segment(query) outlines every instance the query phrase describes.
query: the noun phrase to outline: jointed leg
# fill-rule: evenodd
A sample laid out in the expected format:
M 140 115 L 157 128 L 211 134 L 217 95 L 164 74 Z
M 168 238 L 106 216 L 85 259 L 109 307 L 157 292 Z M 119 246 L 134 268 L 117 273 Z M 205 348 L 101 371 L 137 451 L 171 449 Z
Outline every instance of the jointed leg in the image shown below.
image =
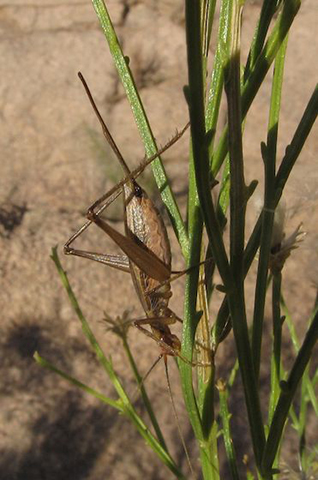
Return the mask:
M 94 224 L 93 220 L 90 219 L 79 229 L 73 234 L 65 244 L 64 247 L 64 253 L 67 254 L 72 253 L 72 249 L 73 250 L 70 246 L 93 222 Z M 123 190 L 115 188 L 117 189 L 113 189 L 107 193 L 108 197 L 107 196 L 107 201 L 96 213 L 96 215 L 100 215 L 122 192 L 122 191 Z
M 70 248 L 65 253 L 69 255 L 73 255 L 88 259 L 94 261 L 98 262 L 125 272 L 130 274 L 129 258 L 125 255 L 120 255 L 104 254 L 86 251 L 77 249 Z

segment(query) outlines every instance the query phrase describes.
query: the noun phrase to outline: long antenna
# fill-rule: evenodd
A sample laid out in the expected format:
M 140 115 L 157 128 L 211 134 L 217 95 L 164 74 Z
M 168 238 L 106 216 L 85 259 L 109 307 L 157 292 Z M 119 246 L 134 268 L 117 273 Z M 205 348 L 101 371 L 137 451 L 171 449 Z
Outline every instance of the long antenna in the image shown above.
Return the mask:
M 110 190 L 104 195 L 97 200 L 90 208 L 90 210 L 94 210 L 97 206 L 116 191 L 117 191 L 119 187 L 124 185 L 133 179 L 135 179 L 144 171 L 145 167 L 154 161 L 158 157 L 167 150 L 180 139 L 185 132 L 191 123 L 187 123 L 183 129 L 179 132 L 161 148 L 153 155 L 149 158 L 145 157 L 141 164 L 133 170 L 128 173 L 124 179 L 119 182 Z M 97 213 L 98 216 L 105 207 L 103 205 Z
M 179 419 L 176 408 L 172 393 L 169 376 L 167 362 L 167 355 L 164 355 L 165 375 L 166 373 L 167 384 L 170 398 L 173 410 L 178 431 L 187 460 L 193 479 L 196 480 L 196 476 L 193 469 L 190 459 L 189 453 L 185 443 L 184 437 L 181 430 Z
M 134 403 L 139 395 L 140 395 L 141 390 L 143 387 L 146 380 L 150 374 L 154 369 L 157 365 L 163 356 L 163 354 L 160 354 L 153 364 L 151 366 L 145 375 L 143 376 L 138 384 L 138 386 L 136 389 L 135 393 L 133 394 L 131 402 Z
M 130 175 L 130 170 L 118 148 L 110 132 L 97 107 L 89 88 L 86 81 L 83 76 L 81 72 L 78 72 L 78 75 L 83 85 L 90 102 L 102 128 L 103 133 L 108 143 L 112 149 L 120 163 L 126 175 Z
M 176 408 L 172 393 L 169 374 L 168 372 L 167 359 L 167 355 L 161 353 L 158 357 L 141 380 L 136 390 L 137 390 L 132 397 L 132 402 L 134 402 L 139 394 L 146 380 L 155 367 L 156 367 L 162 358 L 164 358 L 165 372 L 166 377 L 167 381 L 167 385 L 170 399 L 172 406 L 177 427 L 179 436 L 185 453 L 191 474 L 194 480 L 196 480 L 196 476 L 193 469 L 190 458 L 181 429 L 179 419 Z

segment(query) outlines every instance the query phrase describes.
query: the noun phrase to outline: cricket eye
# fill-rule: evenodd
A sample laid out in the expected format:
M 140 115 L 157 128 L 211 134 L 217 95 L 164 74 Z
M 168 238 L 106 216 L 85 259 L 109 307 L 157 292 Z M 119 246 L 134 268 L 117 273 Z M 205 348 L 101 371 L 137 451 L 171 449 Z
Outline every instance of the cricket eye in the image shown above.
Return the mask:
M 135 196 L 141 198 L 143 195 L 143 191 L 141 187 L 136 183 L 134 185 L 135 192 Z

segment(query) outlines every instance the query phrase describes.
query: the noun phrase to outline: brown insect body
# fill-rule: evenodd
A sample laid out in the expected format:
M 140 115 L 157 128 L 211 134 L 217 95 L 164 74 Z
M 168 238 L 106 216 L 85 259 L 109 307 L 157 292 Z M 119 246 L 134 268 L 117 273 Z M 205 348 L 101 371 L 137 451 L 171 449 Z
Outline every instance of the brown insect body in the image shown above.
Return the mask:
M 99 112 L 83 76 L 79 74 L 89 99 L 102 128 L 103 133 L 121 165 L 126 178 L 94 203 L 89 209 L 87 213 L 88 222 L 79 229 L 66 243 L 64 247 L 65 253 L 79 256 L 102 263 L 117 269 L 130 273 L 139 299 L 147 317 L 135 320 L 134 325 L 145 334 L 155 340 L 160 347 L 162 356 L 166 359 L 167 355 L 177 356 L 181 357 L 181 344 L 177 336 L 171 333 L 169 325 L 174 324 L 179 318 L 169 309 L 168 304 L 172 294 L 170 285 L 171 273 L 171 254 L 170 245 L 166 229 L 159 212 L 142 188 L 137 183 L 120 152 Z M 81 235 L 92 222 L 104 231 L 121 249 L 126 255 L 111 255 L 74 249 L 71 245 L 76 238 Z M 101 212 L 117 198 L 121 190 L 123 192 L 125 217 L 125 235 L 123 235 L 100 217 Z M 183 134 L 187 127 L 185 127 L 181 134 L 177 134 L 160 152 L 164 151 L 171 145 Z M 149 330 L 143 326 L 150 326 Z
M 124 189 L 125 203 L 125 219 L 126 235 L 145 249 L 150 250 L 157 258 L 161 260 L 168 270 L 170 279 L 171 273 L 171 250 L 166 228 L 156 207 L 143 189 L 138 185 L 136 181 L 132 181 L 125 185 Z M 162 286 L 161 283 L 165 279 L 159 280 L 150 276 L 143 270 L 139 268 L 133 260 L 129 258 L 130 268 L 132 278 L 138 297 L 147 316 L 148 322 L 146 319 L 134 322 L 136 326 L 146 332 L 146 330 L 140 325 L 149 323 L 153 336 L 160 345 L 162 355 L 176 355 L 180 352 L 181 346 L 179 339 L 170 331 L 169 324 L 176 323 L 176 316 L 167 306 L 172 295 L 170 282 L 165 282 Z

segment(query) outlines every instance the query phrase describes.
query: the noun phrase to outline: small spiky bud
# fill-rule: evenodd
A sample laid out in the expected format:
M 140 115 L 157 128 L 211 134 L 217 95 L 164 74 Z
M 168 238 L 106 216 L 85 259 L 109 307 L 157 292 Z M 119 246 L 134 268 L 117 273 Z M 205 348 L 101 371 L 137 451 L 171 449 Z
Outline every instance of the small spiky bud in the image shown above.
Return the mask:
M 271 245 L 271 250 L 269 264 L 270 271 L 274 275 L 281 272 L 286 260 L 290 255 L 292 250 L 298 248 L 299 244 L 303 239 L 306 233 L 302 229 L 302 224 L 299 224 L 293 233 L 287 237 L 285 233 L 286 213 L 286 202 L 282 198 L 275 210 L 274 220 L 272 232 Z M 258 196 L 255 200 L 255 207 L 259 214 L 263 207 L 263 200 Z
M 285 205 L 284 208 L 284 212 L 280 211 L 280 203 L 276 209 L 273 230 L 270 259 L 269 267 L 273 275 L 274 275 L 282 271 L 284 265 L 286 260 L 290 255 L 292 250 L 298 248 L 299 244 L 303 239 L 306 234 L 302 229 L 302 224 L 299 224 L 293 233 L 286 238 L 284 230 L 285 214 Z

